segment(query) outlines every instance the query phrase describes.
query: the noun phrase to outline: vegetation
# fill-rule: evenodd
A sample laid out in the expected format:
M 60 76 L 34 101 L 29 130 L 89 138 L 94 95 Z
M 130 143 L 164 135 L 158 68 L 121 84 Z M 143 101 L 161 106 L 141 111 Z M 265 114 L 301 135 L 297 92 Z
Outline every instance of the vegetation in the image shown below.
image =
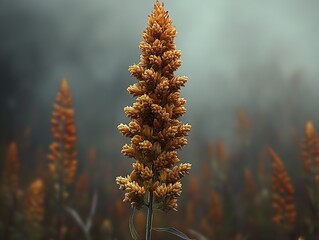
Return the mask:
M 83 144 L 79 147 L 75 144 L 86 136 L 76 137 L 77 128 L 70 87 L 66 79 L 62 79 L 56 98 L 50 123 L 53 140 L 46 152 L 36 147 L 28 149 L 31 131 L 5 143 L 3 155 L 0 189 L 0 239 L 13 240 L 41 240 L 54 239 L 59 240 L 84 239 L 89 240 L 142 239 L 156 239 L 195 239 L 230 240 L 257 239 L 262 240 L 319 239 L 319 136 L 312 121 L 306 121 L 304 130 L 294 129 L 291 148 L 281 146 L 277 140 L 282 129 L 274 129 L 271 134 L 261 127 L 261 121 L 248 115 L 243 107 L 236 110 L 237 117 L 232 138 L 237 139 L 236 145 L 231 145 L 221 138 L 201 139 L 195 143 L 195 159 L 185 156 L 191 163 L 180 163 L 177 151 L 188 143 L 185 138 L 192 127 L 178 120 L 186 113 L 186 100 L 180 97 L 181 88 L 187 83 L 188 77 L 173 75 L 181 64 L 181 53 L 175 45 L 176 30 L 162 3 L 156 1 L 146 29 L 142 34 L 143 40 L 139 46 L 142 52 L 140 63 L 130 66 L 131 75 L 139 81 L 128 87 L 128 91 L 136 100 L 132 107 L 124 107 L 124 112 L 131 120 L 129 124 L 120 124 L 117 129 L 132 142 L 123 146 L 122 154 L 135 160 L 132 164 L 133 170 L 125 177 L 117 176 L 128 174 L 130 163 L 125 159 L 102 159 L 97 148 Z M 123 197 L 116 188 L 115 177 L 118 185 L 125 192 L 124 201 L 131 204 L 123 204 Z M 273 146 L 265 146 L 263 139 L 270 137 Z M 182 179 L 193 167 L 192 173 L 187 178 Z M 304 131 L 304 138 L 298 136 L 298 131 Z M 114 148 L 115 143 L 111 142 L 106 149 Z M 271 115 L 271 121 L 277 120 Z M 184 191 L 182 195 L 182 180 Z

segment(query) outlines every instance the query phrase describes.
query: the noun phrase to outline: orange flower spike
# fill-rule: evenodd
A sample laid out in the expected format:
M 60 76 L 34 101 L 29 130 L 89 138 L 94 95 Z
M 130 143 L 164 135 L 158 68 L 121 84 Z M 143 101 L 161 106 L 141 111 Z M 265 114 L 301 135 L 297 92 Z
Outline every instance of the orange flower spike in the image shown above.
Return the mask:
M 279 156 L 275 153 L 273 149 L 269 148 L 268 151 L 272 161 L 272 199 L 273 201 L 272 206 L 274 214 L 273 217 L 273 222 L 277 225 L 285 230 L 289 231 L 293 229 L 295 225 L 297 217 L 296 209 L 294 201 L 294 188 L 292 184 L 289 176 Z
M 222 228 L 223 220 L 223 213 L 220 198 L 219 194 L 215 191 L 213 191 L 211 195 L 211 200 L 210 215 L 212 219 L 211 219 L 214 223 L 215 227 L 219 229 L 221 226 Z
M 319 139 L 316 132 L 312 122 L 308 121 L 305 126 L 305 133 L 302 148 L 303 149 L 302 154 L 302 159 L 303 157 L 305 171 L 309 173 L 319 174 L 319 168 L 318 170 L 319 164 Z
M 39 240 L 43 238 L 44 230 L 43 223 L 45 215 L 44 198 L 44 184 L 41 179 L 37 179 L 31 183 L 26 193 L 24 203 L 25 230 L 24 238 L 27 239 Z
M 186 113 L 185 104 L 186 100 L 180 96 L 180 90 L 188 80 L 185 76 L 175 76 L 174 72 L 181 66 L 181 51 L 177 50 L 174 40 L 176 34 L 176 30 L 168 13 L 164 8 L 164 4 L 156 1 L 152 14 L 148 17 L 148 25 L 142 35 L 143 41 L 138 45 L 141 51 L 140 62 L 129 67 L 130 74 L 139 81 L 126 89 L 132 96 L 137 98 L 133 106 L 123 108 L 125 113 L 132 120 L 128 125 L 120 124 L 117 129 L 125 136 L 131 138 L 131 144 L 125 144 L 122 149 L 123 155 L 136 159 L 133 165 L 133 171 L 126 177 L 117 177 L 116 182 L 125 193 L 124 201 L 129 202 L 134 207 L 139 208 L 151 205 L 153 200 L 157 208 L 165 211 L 172 210 L 177 210 L 177 199 L 181 193 L 181 185 L 180 180 L 191 170 L 191 163 L 175 165 L 179 161 L 176 151 L 187 144 L 186 137 L 192 126 L 183 123 L 177 119 Z M 149 195 L 149 203 L 145 202 Z
M 316 136 L 316 132 L 314 127 L 312 121 L 307 121 L 305 128 L 305 134 L 306 138 L 311 139 L 315 137 Z
M 74 116 L 74 111 L 72 105 L 72 96 L 66 79 L 62 79 L 59 90 L 56 97 L 56 101 L 53 105 L 54 110 L 51 121 L 52 126 L 51 130 L 53 137 L 53 141 L 49 147 L 51 152 L 48 156 L 49 164 L 49 169 L 53 178 L 53 179 L 57 180 L 58 178 L 63 176 L 63 184 L 68 185 L 73 182 L 77 167 L 76 152 L 75 148 L 76 138 L 76 130 Z
M 38 180 L 33 181 L 30 186 L 27 192 L 26 197 L 24 204 L 24 210 L 26 221 L 26 222 L 31 224 L 36 223 L 38 224 L 42 222 L 44 218 L 44 184 L 42 180 L 40 179 L 36 179 Z
M 210 239 L 215 238 L 216 234 L 222 229 L 223 225 L 223 219 L 224 215 L 223 214 L 222 205 L 219 193 L 215 191 L 213 191 L 210 196 L 209 198 L 208 207 L 208 211 L 206 211 L 206 213 L 203 217 L 201 222 L 201 226 L 202 230 Z
M 10 189 L 14 191 L 18 190 L 19 183 L 19 178 L 18 178 L 20 167 L 20 162 L 18 156 L 18 150 L 17 145 L 15 142 L 11 142 L 9 146 L 7 152 L 4 164 L 3 173 L 3 182 L 6 188 Z
M 186 221 L 189 226 L 193 226 L 195 222 L 195 205 L 193 201 L 189 200 L 188 199 L 186 206 Z

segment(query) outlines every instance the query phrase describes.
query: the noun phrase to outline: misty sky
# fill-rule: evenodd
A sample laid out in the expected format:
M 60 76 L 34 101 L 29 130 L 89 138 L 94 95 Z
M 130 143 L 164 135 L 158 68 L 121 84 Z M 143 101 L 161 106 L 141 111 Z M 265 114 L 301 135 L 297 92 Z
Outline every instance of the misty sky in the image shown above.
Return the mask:
M 17 136 L 19 130 L 32 125 L 35 142 L 46 144 L 50 140 L 49 123 L 51 108 L 61 77 L 68 78 L 74 97 L 74 103 L 77 114 L 77 124 L 83 145 L 88 142 L 101 148 L 115 141 L 121 143 L 123 140 L 115 128 L 118 123 L 128 121 L 122 110 L 123 106 L 131 105 L 133 100 L 126 91 L 127 86 L 135 81 L 130 76 L 127 70 L 128 66 L 138 62 L 140 53 L 138 46 L 154 1 L 144 0 L 129 1 L 107 0 L 2 0 L 0 4 L 0 75 L 1 83 L 0 94 L 1 124 L 3 128 L 0 132 L 2 141 L 8 141 Z M 177 72 L 181 75 L 187 75 L 190 81 L 181 93 L 188 101 L 187 105 L 188 111 L 185 120 L 200 128 L 193 128 L 194 134 L 213 139 L 219 136 L 229 138 L 233 133 L 236 107 L 242 106 L 253 115 L 258 111 L 267 115 L 274 105 L 283 99 L 290 104 L 290 82 L 297 77 L 301 82 L 301 89 L 296 96 L 297 106 L 301 96 L 304 111 L 300 121 L 312 117 L 318 120 L 318 114 L 310 115 L 316 105 L 311 101 L 318 100 L 317 94 L 319 74 L 319 45 L 318 16 L 319 0 L 270 0 L 266 1 L 252 0 L 166 0 L 165 5 L 171 16 L 178 32 L 176 41 L 178 49 L 182 50 L 183 65 Z M 289 122 L 289 116 L 283 114 L 280 119 L 275 122 L 281 124 Z M 280 107 L 274 111 L 282 112 Z

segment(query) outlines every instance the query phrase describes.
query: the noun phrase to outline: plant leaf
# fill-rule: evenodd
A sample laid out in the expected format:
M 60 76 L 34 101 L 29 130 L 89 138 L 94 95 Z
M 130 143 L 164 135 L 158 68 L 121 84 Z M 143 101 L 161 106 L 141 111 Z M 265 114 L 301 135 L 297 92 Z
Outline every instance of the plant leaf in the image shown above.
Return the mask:
M 66 211 L 71 215 L 80 227 L 81 228 L 84 230 L 86 229 L 86 227 L 83 222 L 77 211 L 70 207 L 66 207 Z
M 172 227 L 168 227 L 166 228 L 153 228 L 153 230 L 161 232 L 165 232 L 170 233 L 181 238 L 181 239 L 188 240 L 193 240 L 191 239 L 187 236 L 187 235 L 176 229 Z
M 134 223 L 134 218 L 135 210 L 136 210 L 134 206 L 133 211 L 129 219 L 129 227 L 131 235 L 133 239 L 134 240 L 141 240 L 141 239 L 135 228 Z
M 90 231 L 92 225 L 92 221 L 95 213 L 96 212 L 96 208 L 98 201 L 98 195 L 96 191 L 95 190 L 93 197 L 90 208 L 90 212 L 87 220 L 86 226 L 86 230 L 89 231 Z
M 197 231 L 192 229 L 189 229 L 188 232 L 195 236 L 198 240 L 208 240 L 206 237 Z

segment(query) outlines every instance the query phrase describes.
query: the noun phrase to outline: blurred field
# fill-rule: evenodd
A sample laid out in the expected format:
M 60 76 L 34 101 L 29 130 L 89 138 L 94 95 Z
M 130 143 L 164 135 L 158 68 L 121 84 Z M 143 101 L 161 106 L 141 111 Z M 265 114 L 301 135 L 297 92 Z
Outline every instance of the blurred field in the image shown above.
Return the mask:
M 166 5 L 177 28 L 177 48 L 182 50 L 183 64 L 177 74 L 189 76 L 189 82 L 180 94 L 187 99 L 187 114 L 181 120 L 192 125 L 187 147 L 179 152 L 181 160 L 192 164 L 191 174 L 182 180 L 183 192 L 179 200 L 177 212 L 155 212 L 154 227 L 174 227 L 199 240 L 284 240 L 319 239 L 319 143 L 318 78 L 319 35 L 317 30 L 318 14 L 318 1 L 301 2 L 297 0 L 273 1 L 268 2 L 243 0 L 238 2 L 206 0 L 199 4 L 195 1 L 167 1 Z M 132 98 L 124 91 L 133 81 L 127 70 L 128 66 L 138 61 L 140 36 L 153 3 L 106 1 L 95 0 L 91 2 L 79 0 L 42 2 L 35 0 L 25 1 L 13 0 L 0 2 L 0 82 L 0 239 L 9 240 L 63 240 L 85 239 L 98 240 L 131 240 L 128 223 L 132 210 L 128 203 L 123 203 L 123 193 L 114 182 L 117 176 L 125 176 L 130 172 L 133 161 L 120 155 L 121 146 L 128 141 L 117 132 L 116 125 L 129 122 L 121 109 L 132 103 Z M 135 227 L 143 237 L 145 231 L 146 209 L 135 213 Z M 170 235 L 154 232 L 154 239 L 177 239 Z M 66 157 L 61 158 L 62 151 Z
M 318 169 L 319 139 L 311 122 L 305 123 L 305 128 L 295 128 L 282 146 L 279 141 L 280 129 L 263 129 L 259 127 L 269 119 L 259 121 L 240 107 L 234 113 L 235 125 L 231 126 L 235 143 L 230 146 L 221 138 L 202 139 L 192 143 L 196 159 L 192 159 L 193 167 L 191 174 L 183 182 L 183 193 L 179 203 L 179 212 L 167 213 L 156 212 L 154 225 L 158 227 L 172 226 L 189 233 L 201 234 L 209 239 L 298 239 L 301 235 L 308 239 L 316 239 L 318 232 L 318 220 L 316 216 L 318 209 Z M 13 142 L 2 144 L 3 153 L 1 191 L 1 239 L 8 239 L 42 239 L 53 239 L 56 235 L 57 211 L 61 211 L 63 239 L 85 239 L 82 230 L 65 208 L 70 207 L 76 210 L 84 221 L 89 214 L 94 194 L 98 200 L 96 213 L 94 213 L 91 233 L 92 239 L 130 239 L 128 227 L 128 219 L 132 211 L 128 204 L 122 203 L 122 192 L 118 190 L 115 181 L 115 176 L 129 172 L 131 160 L 119 158 L 115 161 L 100 158 L 98 150 L 94 146 L 81 149 L 82 154 L 76 158 L 80 166 L 76 171 L 75 178 L 65 181 L 65 199 L 61 209 L 57 209 L 55 178 L 50 174 L 52 161 L 47 159 L 47 155 L 52 149 L 45 150 L 32 144 L 32 129 L 28 126 Z M 138 211 L 135 216 L 135 222 L 138 232 L 143 233 L 145 226 L 145 211 Z M 267 147 L 274 147 L 283 158 L 283 164 L 279 163 L 279 169 L 277 172 L 279 155 L 272 151 L 270 157 L 267 151 Z M 155 239 L 162 239 L 168 236 L 154 233 Z M 291 214 L 290 203 L 297 211 L 297 216 Z M 66 173 L 73 170 L 64 164 Z M 286 186 L 290 181 L 291 177 L 292 185 Z M 274 165 L 272 170 L 271 164 L 272 160 Z M 112 144 L 105 147 L 112 148 Z M 268 124 L 275 120 L 269 120 Z M 187 155 L 183 158 L 188 159 Z

